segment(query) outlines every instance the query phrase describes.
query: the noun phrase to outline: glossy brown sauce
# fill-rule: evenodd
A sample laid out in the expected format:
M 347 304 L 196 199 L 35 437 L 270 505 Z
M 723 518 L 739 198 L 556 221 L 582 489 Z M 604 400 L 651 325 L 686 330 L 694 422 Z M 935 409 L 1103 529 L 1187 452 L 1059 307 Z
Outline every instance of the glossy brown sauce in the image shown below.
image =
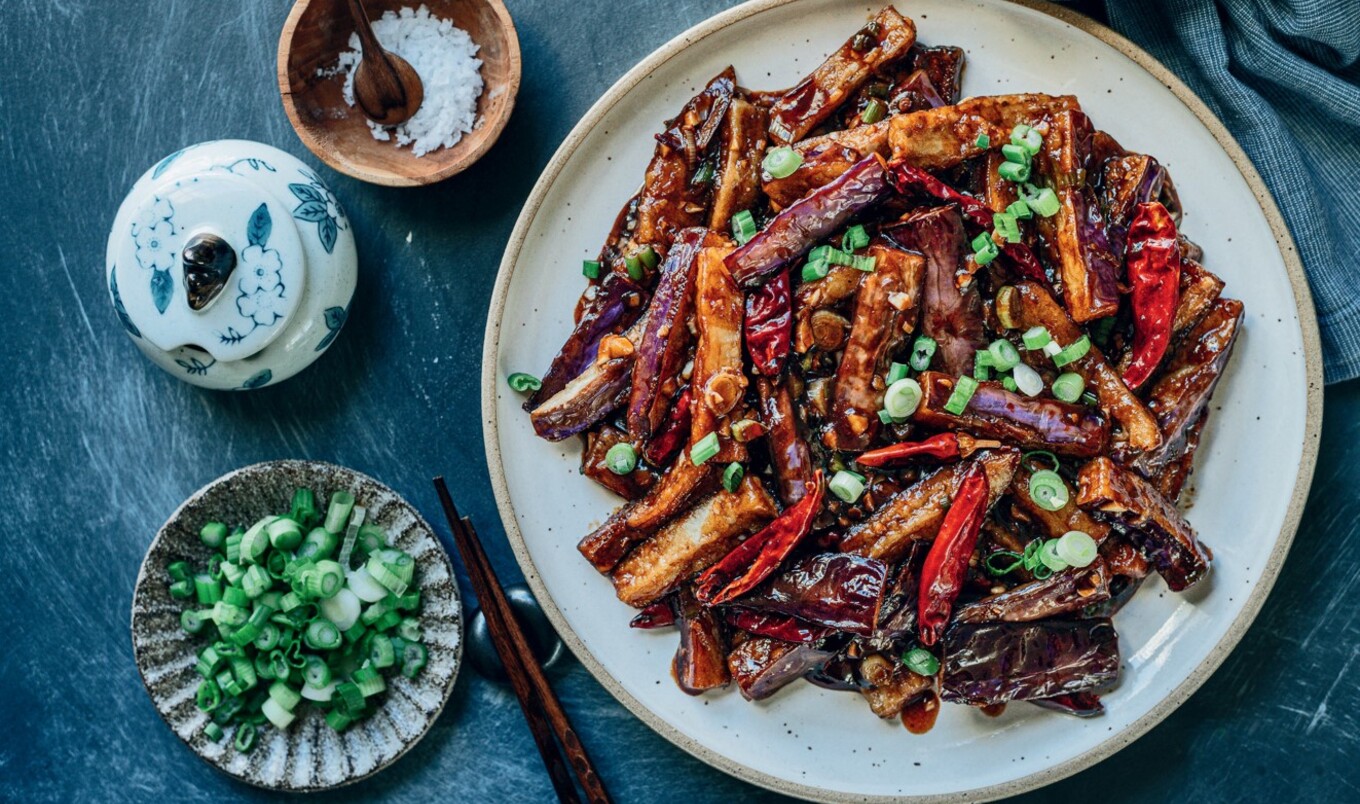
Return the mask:
M 993 718 L 1001 716 L 1004 712 L 1006 708 L 1006 703 L 997 703 L 995 704 L 988 704 L 979 707 L 979 710 L 988 716 Z
M 901 719 L 904 726 L 910 733 L 919 735 L 924 734 L 932 729 L 936 721 L 940 708 L 940 700 L 934 691 L 927 691 L 923 696 L 905 706 L 901 714 Z

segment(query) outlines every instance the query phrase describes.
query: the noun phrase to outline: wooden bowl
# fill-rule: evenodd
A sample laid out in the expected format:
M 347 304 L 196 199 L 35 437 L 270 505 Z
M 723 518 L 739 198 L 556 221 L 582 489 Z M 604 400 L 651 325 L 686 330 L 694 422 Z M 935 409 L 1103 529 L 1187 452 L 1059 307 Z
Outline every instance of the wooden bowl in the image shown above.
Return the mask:
M 131 631 L 135 662 L 158 714 L 200 758 L 239 780 L 264 788 L 296 792 L 320 791 L 350 784 L 380 771 L 408 752 L 430 729 L 447 702 L 462 662 L 463 628 L 461 600 L 450 559 L 432 529 L 415 508 L 386 485 L 356 471 L 317 461 L 283 460 L 252 465 L 224 475 L 193 494 L 170 517 L 154 538 L 139 572 L 133 596 Z M 323 505 L 333 491 L 347 489 L 367 511 L 367 519 L 387 532 L 391 543 L 416 558 L 416 578 L 421 594 L 420 620 L 429 657 L 425 669 L 412 680 L 398 674 L 387 678 L 388 690 L 374 715 L 337 734 L 326 725 L 320 709 L 309 705 L 285 732 L 266 725 L 253 751 L 243 754 L 231 747 L 235 726 L 219 741 L 210 741 L 202 732 L 208 717 L 194 705 L 199 676 L 194 671 L 195 656 L 207 640 L 182 632 L 179 613 L 195 604 L 170 598 L 166 570 L 171 562 L 186 560 L 198 568 L 214 553 L 197 535 L 205 521 L 246 523 L 287 508 L 295 487 L 312 488 Z
M 467 31 L 478 48 L 484 90 L 478 101 L 476 127 L 453 146 L 415 157 L 409 147 L 397 147 L 393 141 L 374 140 L 361 110 L 347 106 L 342 97 L 343 75 L 325 77 L 318 71 L 332 72 L 341 53 L 349 49 L 348 42 L 354 30 L 344 0 L 299 0 L 291 11 L 280 37 L 277 70 L 283 105 L 290 120 L 305 146 L 332 168 L 364 181 L 387 186 L 416 186 L 430 184 L 457 174 L 478 160 L 497 139 L 511 116 L 521 77 L 521 57 L 516 29 L 501 0 L 422 0 L 433 15 Z M 372 19 L 412 4 L 409 0 L 366 0 L 365 6 Z

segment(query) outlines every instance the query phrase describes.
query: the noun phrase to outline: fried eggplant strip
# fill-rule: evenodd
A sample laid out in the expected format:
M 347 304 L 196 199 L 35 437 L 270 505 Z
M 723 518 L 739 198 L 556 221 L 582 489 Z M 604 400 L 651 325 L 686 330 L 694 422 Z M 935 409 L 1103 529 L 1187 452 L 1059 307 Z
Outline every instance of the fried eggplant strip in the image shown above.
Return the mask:
M 582 539 L 577 548 L 601 573 L 609 573 L 633 546 L 643 541 L 715 487 L 717 483 L 714 461 L 696 467 L 685 450 L 681 451 L 670 468 L 645 496 L 618 509 L 599 527 Z
M 696 443 L 712 432 L 718 434 L 720 450 L 713 460 L 725 462 L 744 459 L 745 447 L 729 437 L 729 415 L 743 397 L 747 382 L 743 369 L 742 334 L 744 299 L 723 260 L 731 251 L 730 246 L 704 248 L 699 254 L 695 290 L 695 321 L 698 339 L 692 372 L 691 443 Z
M 1152 450 L 1161 445 L 1162 437 L 1155 419 L 1140 400 L 1131 391 L 1097 348 L 1093 344 L 1086 355 L 1064 368 L 1082 376 L 1087 386 L 1094 390 L 1101 410 L 1121 427 L 1122 433 L 1115 436 L 1122 438 L 1132 450 L 1140 452 Z M 1079 340 L 1083 333 L 1057 302 L 1044 288 L 1033 282 L 1020 282 L 1009 291 L 1004 288 L 997 293 L 997 316 L 1009 326 L 1023 330 L 1037 326 L 1045 327 L 1056 342 L 1065 347 Z
M 964 233 L 962 220 L 956 208 L 944 206 L 915 212 L 887 232 L 887 238 L 927 258 L 922 301 L 921 329 L 923 334 L 935 340 L 938 346 L 938 358 L 945 372 L 955 375 L 971 373 L 976 352 L 986 345 L 982 312 L 982 300 L 976 284 L 970 281 L 960 288 L 959 273 L 963 263 Z
M 874 388 L 874 380 L 885 372 L 893 354 L 908 332 L 914 329 L 920 306 L 926 266 L 925 257 L 892 247 L 882 240 L 870 244 L 867 254 L 875 260 L 875 269 L 861 282 L 850 335 L 837 371 L 831 420 L 822 441 L 830 448 L 845 451 L 863 451 L 877 434 L 880 424 L 877 413 L 882 406 L 882 391 Z
M 916 31 L 912 21 L 903 17 L 889 5 L 811 73 L 774 103 L 770 110 L 769 132 L 772 141 L 779 144 L 788 144 L 801 139 L 828 117 L 876 71 L 888 64 L 907 55 L 915 41 Z
M 766 524 L 779 513 L 774 502 L 757 476 L 747 475 L 734 493 L 719 492 L 670 522 L 632 551 L 613 571 L 612 578 L 618 599 L 629 605 L 641 607 L 661 597 L 682 581 L 703 570 L 734 548 L 743 538 Z
M 728 655 L 728 668 L 743 697 L 751 701 L 767 699 L 788 684 L 831 658 L 832 653 L 807 645 L 799 645 L 759 636 L 747 639 Z
M 868 274 L 849 265 L 833 265 L 824 279 L 798 284 L 794 297 L 793 351 L 803 355 L 820 343 L 816 333 L 815 316 L 820 312 L 828 309 L 855 295 L 862 281 Z
M 978 705 L 1002 703 L 1012 700 L 1048 699 L 1059 695 L 1099 690 L 1117 681 L 1120 667 L 1117 634 L 1110 619 L 1052 620 L 1030 623 L 958 623 L 947 633 L 942 680 L 942 699 Z
M 1103 456 L 1088 463 L 1080 472 L 1077 504 L 1083 508 L 1100 512 L 1122 526 L 1134 543 L 1144 554 L 1173 591 L 1184 591 L 1208 574 L 1212 556 L 1199 542 L 1194 531 L 1171 502 L 1138 474 L 1121 468 L 1108 458 Z
M 945 467 L 895 495 L 867 519 L 850 528 L 840 546 L 842 551 L 879 559 L 891 563 L 904 557 L 914 541 L 934 539 L 966 468 L 975 461 L 980 462 L 987 476 L 989 490 L 988 508 L 1005 492 L 1019 463 L 1020 453 L 1013 449 L 980 451 L 973 460 Z
M 1008 391 L 997 382 L 982 382 L 961 414 L 954 414 L 944 409 L 954 389 L 956 379 L 940 372 L 926 371 L 918 377 L 923 392 L 922 401 L 912 420 L 933 428 L 962 430 L 980 438 L 997 439 L 1028 449 L 1047 449 L 1059 454 L 1090 458 L 1103 452 L 1109 444 L 1109 426 L 1091 409 L 1083 405 L 1026 396 Z
M 912 166 L 932 171 L 942 170 L 983 154 L 987 149 L 978 146 L 979 137 L 985 134 L 996 147 L 1007 142 L 1014 127 L 1021 123 L 1032 124 L 1040 121 L 1047 114 L 1080 107 L 1075 97 L 1037 94 L 971 97 L 954 105 L 889 117 L 889 143 L 894 161 L 903 160 Z
M 664 421 L 680 384 L 680 373 L 690 342 L 689 322 L 694 296 L 698 257 L 701 249 L 722 241 L 701 227 L 691 227 L 679 233 L 672 248 L 659 269 L 660 276 L 648 312 L 648 320 L 641 333 L 637 359 L 633 369 L 627 413 L 628 431 L 640 443 L 648 440 Z
M 698 695 L 710 689 L 726 686 L 730 680 L 726 659 L 727 655 L 726 641 L 721 625 L 711 610 L 699 604 L 687 590 L 682 590 L 677 597 L 677 625 L 680 631 L 680 642 L 672 664 L 672 674 L 680 689 L 690 695 Z
M 738 96 L 733 99 L 728 109 L 720 160 L 708 224 L 710 229 L 726 232 L 729 228 L 732 215 L 755 205 L 760 192 L 761 162 L 766 145 L 766 115 L 759 107 Z
M 1019 585 L 999 594 L 962 606 L 955 612 L 954 621 L 962 623 L 1005 622 L 1028 622 L 1078 612 L 1089 605 L 1106 601 L 1110 599 L 1109 574 L 1103 562 L 1098 559 L 1087 567 L 1067 569 L 1045 578 Z

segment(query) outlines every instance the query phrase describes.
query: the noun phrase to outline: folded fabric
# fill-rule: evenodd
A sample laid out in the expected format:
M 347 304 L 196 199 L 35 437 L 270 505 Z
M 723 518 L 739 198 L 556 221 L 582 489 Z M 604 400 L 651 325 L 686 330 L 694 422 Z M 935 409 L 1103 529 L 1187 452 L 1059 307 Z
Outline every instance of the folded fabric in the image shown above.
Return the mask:
M 1327 383 L 1360 377 L 1360 3 L 1344 0 L 1104 0 L 1111 26 L 1150 52 L 1191 87 L 1221 119 L 1250 156 L 1273 193 L 1293 234 L 1309 279 L 1321 329 Z

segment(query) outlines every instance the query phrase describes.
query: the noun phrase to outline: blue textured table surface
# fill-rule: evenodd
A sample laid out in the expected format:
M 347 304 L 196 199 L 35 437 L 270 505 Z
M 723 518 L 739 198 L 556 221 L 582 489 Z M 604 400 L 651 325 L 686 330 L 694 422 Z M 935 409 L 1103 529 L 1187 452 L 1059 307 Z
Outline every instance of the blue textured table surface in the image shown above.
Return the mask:
M 116 206 L 135 178 L 156 159 L 184 144 L 235 136 L 275 144 L 316 166 L 283 117 L 275 82 L 275 44 L 289 5 L 281 0 L 11 0 L 0 4 L 0 157 L 7 186 L 0 198 L 0 290 L 10 306 L 0 318 L 0 603 L 7 645 L 0 653 L 0 799 L 16 801 L 178 801 L 268 797 L 228 779 L 194 757 L 158 718 L 133 667 L 128 630 L 131 593 L 139 562 L 157 527 L 185 496 L 221 473 L 255 461 L 286 457 L 322 458 L 374 474 L 432 516 L 439 509 L 428 479 L 443 472 L 487 538 L 494 563 L 506 582 L 519 578 L 487 484 L 478 405 L 479 360 L 486 307 L 504 241 L 536 176 L 575 121 L 614 80 L 655 46 L 727 5 L 723 0 L 682 0 L 659 8 L 601 0 L 510 2 L 524 52 L 524 79 L 513 121 L 499 144 L 467 174 L 424 190 L 382 190 L 320 170 L 349 209 L 361 256 L 360 286 L 349 325 L 317 366 L 278 387 L 237 395 L 198 391 L 155 368 L 128 342 L 108 306 L 103 276 L 104 239 Z M 1308 512 L 1279 584 L 1247 638 L 1202 690 L 1150 734 L 1104 763 L 1030 798 L 1123 801 L 1352 798 L 1360 794 L 1355 748 L 1360 732 L 1360 540 L 1357 536 L 1360 384 L 1330 389 L 1321 458 Z M 512 694 L 464 669 L 445 714 L 421 744 L 393 768 L 334 797 L 414 801 L 545 801 L 552 793 Z M 620 706 L 573 660 L 553 674 L 558 692 L 620 801 L 713 802 L 766 795 L 705 766 L 657 736 Z M 1212 539 L 1267 538 L 1268 534 L 1213 534 Z

